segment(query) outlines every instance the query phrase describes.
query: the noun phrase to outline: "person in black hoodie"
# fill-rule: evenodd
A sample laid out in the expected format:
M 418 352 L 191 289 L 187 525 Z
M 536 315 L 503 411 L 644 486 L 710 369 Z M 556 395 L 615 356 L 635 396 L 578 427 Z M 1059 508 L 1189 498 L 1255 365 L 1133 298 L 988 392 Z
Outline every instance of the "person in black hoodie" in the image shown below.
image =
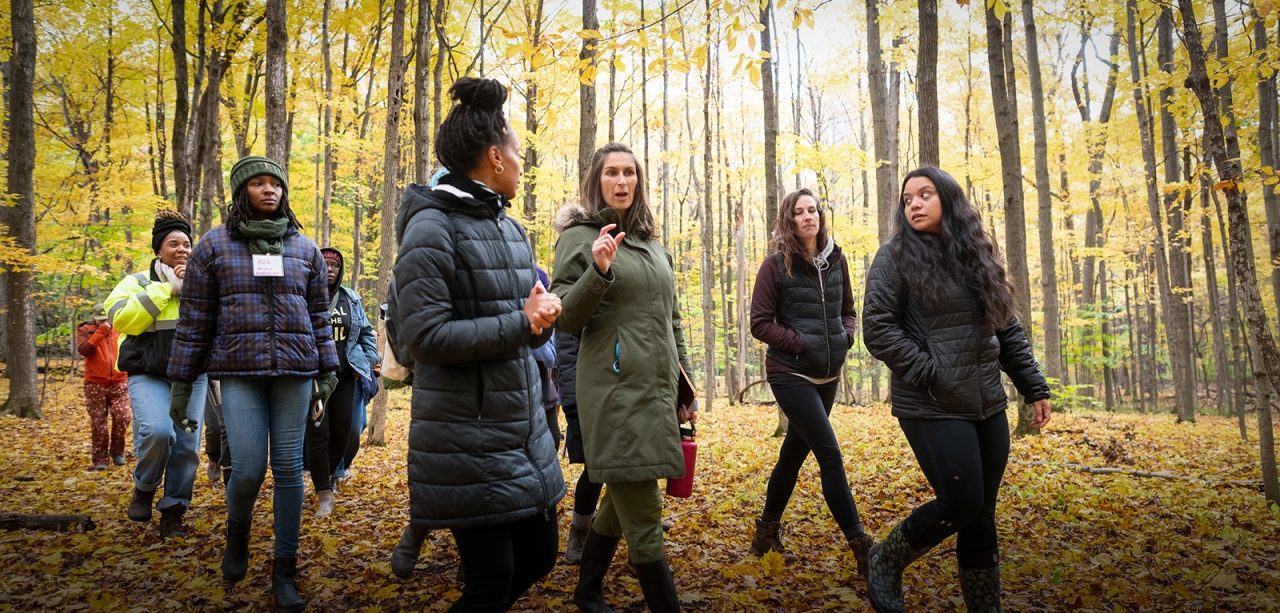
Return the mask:
M 903 612 L 901 576 L 906 566 L 954 533 L 963 596 L 970 613 L 1000 612 L 999 554 L 995 515 L 997 496 L 1011 446 L 1006 411 L 1009 402 L 1001 382 L 1001 370 L 1007 373 L 1026 402 L 1034 406 L 1033 428 L 1043 427 L 1050 419 L 1049 389 L 1017 317 L 1013 289 L 993 239 L 984 230 L 979 216 L 955 178 L 938 168 L 925 166 L 908 173 L 904 180 L 892 238 L 880 248 L 868 273 L 864 310 L 864 341 L 870 353 L 889 367 L 892 410 L 937 498 L 913 510 L 869 555 L 868 594 L 877 613 Z
M 799 558 L 786 551 L 780 537 L 781 518 L 795 486 L 800 468 L 811 450 L 819 464 L 824 498 L 854 555 L 859 573 L 865 577 L 868 552 L 874 542 L 864 531 L 846 476 L 841 451 L 829 421 L 839 383 L 839 373 L 856 332 L 856 314 L 846 259 L 832 238 L 824 211 L 812 191 L 804 187 L 784 197 L 772 233 L 778 249 L 763 261 L 755 281 L 751 304 L 751 332 L 754 337 L 767 344 L 766 369 L 769 386 L 790 423 L 769 481 L 764 507 L 749 552 L 758 557 L 773 549 L 790 564 Z
M 376 337 L 357 293 L 342 285 L 344 262 L 341 252 L 331 247 L 320 249 L 326 264 L 331 313 L 330 322 L 340 364 L 337 383 L 319 422 L 309 416 L 306 429 L 305 459 L 318 499 L 316 517 L 326 517 L 334 511 L 334 472 L 345 457 L 350 439 L 351 424 L 357 403 L 361 402 L 361 379 L 373 380 L 372 368 L 379 360 Z
M 566 491 L 543 404 L 540 377 L 531 350 L 547 342 L 560 311 L 560 300 L 538 283 L 532 251 L 523 227 L 505 212 L 518 189 L 521 173 L 519 140 L 502 112 L 508 90 L 494 79 L 458 78 L 449 93 L 456 103 L 436 134 L 435 153 L 448 172 L 435 186 L 409 185 L 404 193 L 397 221 L 398 254 L 388 298 L 387 335 L 395 341 L 396 355 L 414 363 L 408 457 L 408 474 L 411 523 L 392 557 L 393 569 L 416 559 L 422 538 L 430 529 L 451 529 L 466 573 L 462 595 L 449 611 L 507 611 L 526 590 L 554 568 L 559 542 L 556 506 Z

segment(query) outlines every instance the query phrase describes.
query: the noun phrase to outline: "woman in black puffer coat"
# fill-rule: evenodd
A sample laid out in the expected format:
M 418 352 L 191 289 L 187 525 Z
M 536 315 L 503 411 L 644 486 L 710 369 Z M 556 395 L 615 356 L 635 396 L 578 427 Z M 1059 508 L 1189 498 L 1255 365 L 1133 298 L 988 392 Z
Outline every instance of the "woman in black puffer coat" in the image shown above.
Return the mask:
M 539 285 L 529 241 L 521 225 L 505 213 L 521 177 L 519 140 L 501 112 L 507 88 L 492 79 L 460 78 L 449 91 L 456 103 L 437 133 L 435 152 L 448 172 L 434 186 L 410 185 L 404 193 L 397 224 L 398 251 L 387 324 L 399 354 L 415 362 L 408 460 L 411 523 L 393 557 L 392 566 L 412 569 L 423 537 L 429 529 L 451 528 L 466 575 L 462 596 L 449 611 L 507 611 L 526 590 L 554 568 L 559 542 L 556 505 L 566 491 L 542 400 L 540 376 L 531 349 L 547 342 L 560 308 L 559 299 Z
M 1040 428 L 1050 420 L 1049 390 L 1015 312 L 1013 289 L 992 238 L 982 229 L 980 217 L 954 178 L 943 170 L 926 166 L 908 173 L 904 181 L 892 238 L 879 249 L 868 275 L 864 308 L 864 341 L 870 353 L 890 368 L 893 412 L 937 498 L 919 507 L 870 552 L 868 593 L 877 613 L 903 612 L 901 576 L 905 567 L 952 534 L 957 534 L 956 552 L 963 595 L 970 612 L 992 613 L 1001 611 L 995 505 L 1009 450 L 1008 400 L 1001 384 L 1001 369 L 1008 374 L 1024 399 L 1035 407 L 1033 427 Z

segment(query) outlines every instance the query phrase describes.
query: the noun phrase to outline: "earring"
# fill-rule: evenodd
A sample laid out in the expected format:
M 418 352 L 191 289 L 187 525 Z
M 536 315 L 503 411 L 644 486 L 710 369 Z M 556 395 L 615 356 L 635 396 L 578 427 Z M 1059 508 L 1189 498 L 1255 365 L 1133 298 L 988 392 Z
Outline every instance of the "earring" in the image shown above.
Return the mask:
M 495 170 L 496 174 L 501 174 L 503 173 L 505 169 L 502 165 L 498 165 Z

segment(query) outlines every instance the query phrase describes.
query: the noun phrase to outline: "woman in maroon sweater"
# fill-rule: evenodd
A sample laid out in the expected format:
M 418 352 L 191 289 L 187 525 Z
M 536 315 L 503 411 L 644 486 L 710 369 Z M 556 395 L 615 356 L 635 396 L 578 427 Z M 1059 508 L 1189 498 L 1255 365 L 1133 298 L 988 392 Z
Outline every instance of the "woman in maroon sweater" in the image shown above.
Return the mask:
M 824 499 L 854 553 L 859 574 L 865 576 L 867 554 L 874 541 L 865 534 L 846 478 L 841 451 L 829 421 L 838 386 L 838 376 L 856 331 L 856 316 L 846 259 L 830 237 L 825 215 L 811 189 L 800 189 L 785 196 L 772 233 L 778 250 L 764 260 L 757 275 L 751 302 L 751 335 L 769 346 L 766 356 L 767 379 L 781 409 L 789 419 L 789 426 L 768 484 L 765 505 L 749 552 L 760 557 L 770 549 L 779 552 L 789 564 L 799 558 L 785 551 L 779 535 L 782 514 L 793 491 L 800 468 L 811 450 L 819 463 Z

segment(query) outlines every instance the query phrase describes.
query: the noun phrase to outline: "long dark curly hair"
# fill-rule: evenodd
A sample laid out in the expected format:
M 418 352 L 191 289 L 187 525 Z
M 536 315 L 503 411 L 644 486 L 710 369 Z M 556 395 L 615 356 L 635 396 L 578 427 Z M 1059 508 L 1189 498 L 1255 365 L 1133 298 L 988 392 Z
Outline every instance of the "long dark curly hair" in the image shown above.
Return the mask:
M 830 230 L 825 212 L 821 202 L 810 188 L 801 188 L 787 194 L 780 204 L 772 235 L 777 251 L 782 255 L 787 272 L 791 275 L 792 261 L 808 261 L 811 256 L 804 251 L 803 245 L 797 237 L 798 228 L 795 222 L 795 207 L 802 195 L 811 197 L 817 205 L 819 217 L 819 228 L 816 237 L 816 250 L 820 252 L 826 245 Z
M 932 166 L 923 166 L 908 173 L 904 178 L 895 217 L 895 225 L 890 245 L 892 256 L 910 291 L 922 297 L 926 304 L 933 305 L 940 303 L 949 283 L 960 283 L 971 290 L 981 309 L 984 326 L 987 332 L 993 332 L 1009 324 L 1017 316 L 1013 288 L 995 241 L 983 228 L 979 212 L 968 200 L 962 187 L 949 173 Z M 906 216 L 903 195 L 908 181 L 918 177 L 928 178 L 933 183 L 942 208 L 941 233 L 919 232 L 911 227 Z

